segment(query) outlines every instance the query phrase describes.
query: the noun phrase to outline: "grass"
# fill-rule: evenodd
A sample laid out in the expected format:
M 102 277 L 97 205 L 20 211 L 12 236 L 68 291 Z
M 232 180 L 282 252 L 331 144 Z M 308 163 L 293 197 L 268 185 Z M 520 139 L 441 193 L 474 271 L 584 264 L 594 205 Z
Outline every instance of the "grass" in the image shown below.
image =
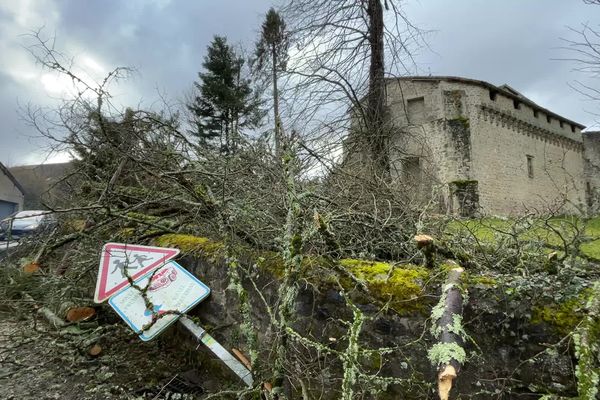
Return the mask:
M 600 262 L 600 217 L 596 217 L 586 220 L 576 217 L 568 217 L 554 217 L 547 220 L 536 218 L 531 218 L 524 220 L 520 220 L 496 218 L 485 218 L 474 220 L 455 220 L 450 222 L 445 230 L 448 235 L 469 235 L 486 244 L 499 244 L 501 240 L 514 236 L 523 241 L 537 241 L 552 246 L 563 246 L 563 239 L 569 244 L 578 232 L 583 239 L 593 239 L 582 244 L 580 248 L 583 254 Z

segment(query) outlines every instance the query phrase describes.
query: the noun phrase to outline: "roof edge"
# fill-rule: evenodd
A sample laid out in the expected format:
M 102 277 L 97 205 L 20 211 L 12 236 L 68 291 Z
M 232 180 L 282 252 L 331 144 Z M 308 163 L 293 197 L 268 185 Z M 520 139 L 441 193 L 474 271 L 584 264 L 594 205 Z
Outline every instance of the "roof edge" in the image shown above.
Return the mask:
M 25 191 L 23 187 L 7 168 L 0 162 L 0 171 L 2 171 L 12 182 L 19 190 L 23 195 L 25 195 Z
M 501 87 L 497 86 L 485 81 L 475 79 L 453 76 L 406 76 L 404 77 L 399 77 L 385 78 L 388 80 L 422 81 L 442 81 L 457 82 L 485 87 L 485 88 L 496 91 L 508 97 L 528 105 L 533 108 L 543 112 L 557 119 L 575 126 L 582 130 L 586 128 L 586 126 L 562 116 L 546 108 L 539 105 L 528 98 L 519 96 Z

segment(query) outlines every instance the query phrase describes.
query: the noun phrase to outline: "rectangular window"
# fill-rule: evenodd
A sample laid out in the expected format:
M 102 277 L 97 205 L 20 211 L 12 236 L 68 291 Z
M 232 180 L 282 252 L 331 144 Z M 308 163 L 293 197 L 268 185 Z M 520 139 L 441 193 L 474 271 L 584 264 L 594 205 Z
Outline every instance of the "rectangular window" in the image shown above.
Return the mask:
M 408 120 L 409 124 L 416 125 L 424 123 L 426 118 L 425 113 L 425 108 L 424 97 L 418 97 L 420 98 L 407 99 L 407 108 Z
M 529 155 L 526 155 L 527 161 L 527 167 L 528 177 L 532 179 L 533 177 L 534 179 L 533 160 L 533 156 Z
M 410 182 L 419 182 L 421 178 L 421 165 L 419 157 L 407 157 L 402 160 L 402 167 L 403 177 L 405 181 Z

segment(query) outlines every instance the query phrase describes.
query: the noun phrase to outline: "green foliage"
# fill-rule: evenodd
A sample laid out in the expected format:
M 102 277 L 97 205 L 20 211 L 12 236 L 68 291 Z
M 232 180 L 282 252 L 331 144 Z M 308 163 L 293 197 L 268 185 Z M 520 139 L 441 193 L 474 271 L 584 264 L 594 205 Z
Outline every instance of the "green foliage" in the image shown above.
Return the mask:
M 286 25 L 281 15 L 271 7 L 267 13 L 264 21 L 262 25 L 261 36 L 256 46 L 255 54 L 257 61 L 257 68 L 260 70 L 264 69 L 266 65 L 270 64 L 278 70 L 285 70 L 288 58 L 288 51 L 289 43 L 286 31 Z
M 250 86 L 250 81 L 242 76 L 244 61 L 227 42 L 226 38 L 221 36 L 215 36 L 208 48 L 202 65 L 205 71 L 199 74 L 200 81 L 194 83 L 198 93 L 191 104 L 188 104 L 188 109 L 193 113 L 195 129 L 192 133 L 198 137 L 201 144 L 206 145 L 213 145 L 220 139 L 221 150 L 228 152 L 234 150 L 240 141 L 240 129 L 248 127 L 254 127 L 259 124 L 261 117 L 258 100 Z

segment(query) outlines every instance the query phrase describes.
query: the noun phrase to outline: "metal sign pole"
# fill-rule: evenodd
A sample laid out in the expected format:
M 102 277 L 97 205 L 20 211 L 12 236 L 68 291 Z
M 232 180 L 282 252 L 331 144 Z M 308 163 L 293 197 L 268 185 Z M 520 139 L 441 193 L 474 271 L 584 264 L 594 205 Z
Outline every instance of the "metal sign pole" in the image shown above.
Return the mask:
M 203 343 L 219 358 L 249 387 L 253 387 L 253 377 L 251 372 L 239 361 L 200 326 L 196 324 L 186 316 L 184 315 L 180 317 L 179 322 L 199 341 Z

